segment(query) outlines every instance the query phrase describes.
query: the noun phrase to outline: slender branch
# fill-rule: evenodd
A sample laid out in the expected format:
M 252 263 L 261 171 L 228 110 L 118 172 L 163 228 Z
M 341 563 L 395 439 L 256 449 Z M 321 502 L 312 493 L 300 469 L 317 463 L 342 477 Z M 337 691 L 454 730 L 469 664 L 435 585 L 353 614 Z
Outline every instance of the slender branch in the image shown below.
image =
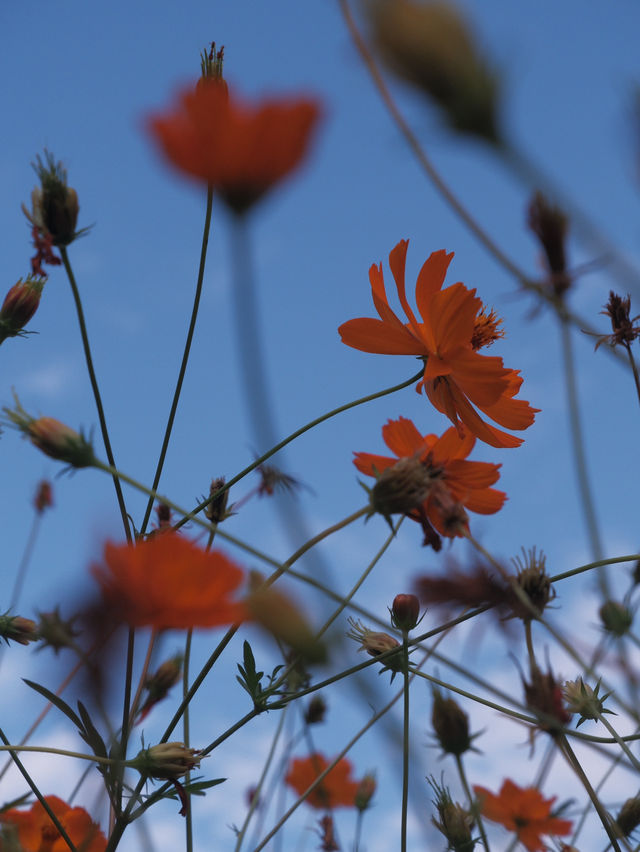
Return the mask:
M 410 722 L 409 705 L 409 689 L 410 683 L 409 666 L 408 635 L 407 631 L 403 630 L 402 650 L 403 670 L 403 743 L 402 784 L 401 825 L 401 852 L 407 852 L 407 827 L 408 805 L 409 771 L 409 726 Z

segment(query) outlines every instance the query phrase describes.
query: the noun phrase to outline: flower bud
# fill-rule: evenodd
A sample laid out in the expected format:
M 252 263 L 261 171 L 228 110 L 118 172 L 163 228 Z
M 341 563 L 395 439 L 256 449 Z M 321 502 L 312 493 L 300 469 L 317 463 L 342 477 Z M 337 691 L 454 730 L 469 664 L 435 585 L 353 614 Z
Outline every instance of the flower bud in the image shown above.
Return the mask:
M 58 651 L 63 648 L 75 648 L 75 638 L 80 634 L 73 627 L 73 618 L 67 619 L 63 619 L 60 613 L 58 605 L 52 612 L 42 612 L 38 613 L 39 618 L 38 629 L 39 634 L 45 645 L 52 648 L 57 655 Z
M 405 514 L 421 506 L 430 494 L 434 484 L 441 474 L 441 470 L 422 462 L 418 456 L 403 457 L 391 467 L 384 470 L 378 478 L 370 493 L 370 500 L 371 512 L 378 512 L 386 517 L 398 513 Z
M 481 137 L 494 144 L 500 143 L 497 121 L 498 103 L 498 79 L 480 55 L 471 33 L 460 13 L 447 2 L 414 2 L 410 0 L 382 0 L 375 4 L 370 4 L 375 42 L 387 64 L 399 75 L 428 95 L 442 111 L 447 122 L 456 131 Z
M 397 594 L 394 599 L 391 610 L 391 620 L 394 627 L 403 631 L 408 631 L 414 628 L 418 624 L 420 606 L 418 598 L 412 594 Z
M 158 744 L 149 748 L 141 750 L 133 761 L 127 764 L 138 770 L 142 776 L 163 780 L 171 780 L 183 775 L 200 765 L 199 750 L 188 748 L 181 742 L 169 742 Z
M 403 671 L 403 664 L 400 652 L 400 643 L 393 637 L 388 634 L 371 630 L 366 627 L 358 620 L 348 618 L 351 629 L 346 633 L 347 637 L 361 643 L 359 650 L 363 650 L 372 657 L 376 657 L 397 648 L 399 654 L 391 654 L 384 659 L 384 668 L 393 671 L 392 680 L 395 673 Z
M 625 800 L 614 823 L 615 828 L 621 837 L 629 837 L 640 824 L 640 795 Z
M 23 335 L 23 329 L 35 313 L 39 305 L 42 291 L 45 281 L 39 277 L 28 276 L 26 280 L 20 279 L 8 292 L 0 309 L 0 343 L 9 337 L 19 336 Z
M 31 193 L 32 209 L 29 213 L 23 204 L 23 211 L 31 223 L 38 228 L 41 233 L 51 235 L 52 246 L 67 246 L 77 237 L 76 226 L 79 209 L 78 199 L 76 191 L 67 185 L 67 174 L 61 162 L 56 162 L 54 156 L 46 149 L 44 161 L 38 155 L 33 167 L 41 183 L 40 188 L 35 188 Z
M 600 608 L 599 613 L 604 630 L 619 639 L 628 632 L 633 622 L 633 613 L 624 605 L 618 602 L 611 600 L 607 600 Z
M 34 508 L 38 514 L 42 514 L 46 508 L 53 507 L 52 487 L 50 482 L 46 480 L 42 480 L 39 484 L 34 499 Z
M 571 279 L 567 272 L 565 246 L 568 228 L 568 218 L 561 209 L 551 204 L 539 190 L 534 196 L 528 208 L 528 226 L 537 238 L 544 252 L 547 267 L 551 276 L 551 287 L 556 297 L 562 298 L 571 285 Z
M 14 394 L 16 409 L 3 408 L 7 423 L 15 427 L 37 447 L 48 456 L 66 463 L 73 467 L 78 468 L 93 466 L 96 461 L 92 445 L 80 434 L 59 421 L 51 417 L 41 417 L 37 419 L 28 414 L 21 406 L 18 399 Z
M 355 796 L 354 805 L 360 811 L 364 811 L 369 807 L 371 800 L 376 791 L 377 787 L 376 777 L 374 772 L 368 772 L 363 777 L 358 786 Z
M 35 621 L 18 616 L 10 616 L 7 612 L 0 616 L 0 638 L 3 638 L 8 644 L 10 640 L 25 646 L 40 639 Z
M 179 682 L 182 676 L 182 668 L 183 656 L 178 654 L 162 663 L 154 674 L 148 677 L 145 682 L 145 687 L 149 693 L 140 709 L 137 721 L 140 722 L 148 715 L 153 706 L 165 698 L 173 686 Z
M 587 719 L 598 720 L 602 714 L 614 712 L 604 708 L 604 701 L 611 695 L 611 691 L 602 696 L 598 696 L 600 681 L 594 690 L 579 677 L 574 681 L 568 681 L 564 683 L 563 692 L 568 710 L 571 714 L 576 713 L 581 715 L 576 727 Z
M 323 722 L 327 708 L 326 702 L 321 695 L 314 695 L 308 703 L 304 718 L 307 725 L 317 724 Z
M 226 489 L 223 493 L 214 498 L 204 509 L 204 514 L 211 523 L 218 524 L 228 517 L 227 506 L 229 494 L 229 489 Z M 225 477 L 220 477 L 212 480 L 210 488 L 209 497 L 213 497 L 225 484 Z
M 472 748 L 472 737 L 470 736 L 468 716 L 453 698 L 444 698 L 440 690 L 433 688 L 432 722 L 433 728 L 439 743 L 444 753 L 449 753 L 458 756 Z

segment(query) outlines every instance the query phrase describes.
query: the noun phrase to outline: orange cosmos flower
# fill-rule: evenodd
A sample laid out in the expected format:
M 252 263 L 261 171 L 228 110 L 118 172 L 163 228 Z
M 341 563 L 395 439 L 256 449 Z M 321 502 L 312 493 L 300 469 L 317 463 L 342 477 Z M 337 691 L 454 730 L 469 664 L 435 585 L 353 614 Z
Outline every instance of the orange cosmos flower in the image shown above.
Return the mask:
M 104 565 L 92 565 L 92 572 L 100 584 L 105 598 L 115 609 L 122 620 L 133 626 L 151 626 L 157 629 L 183 629 L 235 624 L 246 618 L 245 604 L 233 600 L 232 596 L 244 580 L 243 570 L 218 550 L 206 552 L 189 540 L 171 532 L 166 532 L 133 545 L 106 543 L 104 551 Z
M 0 826 L 14 826 L 22 852 L 68 852 L 68 846 L 42 805 L 37 801 L 27 810 L 12 809 L 0 814 Z M 76 848 L 85 852 L 104 852 L 107 842 L 98 825 L 93 822 L 86 810 L 80 807 L 72 807 L 56 796 L 46 796 L 46 802 L 58 819 Z
M 421 508 L 407 513 L 410 518 L 424 522 L 426 518 L 442 534 L 451 537 L 462 534 L 459 527 L 453 529 L 447 524 L 446 507 L 456 503 L 475 513 L 492 514 L 500 510 L 506 499 L 505 493 L 489 487 L 499 480 L 499 464 L 466 461 L 475 443 L 475 437 L 460 426 L 461 436 L 452 426 L 439 437 L 433 434 L 422 435 L 411 420 L 401 417 L 396 420 L 389 420 L 382 429 L 383 439 L 396 458 L 356 452 L 354 462 L 359 471 L 367 475 L 376 476 L 396 465 L 399 459 L 416 458 L 432 471 L 434 483 Z M 451 500 L 443 500 L 443 487 Z
M 217 190 L 227 205 L 236 213 L 243 213 L 274 185 L 296 168 L 305 155 L 313 128 L 321 114 L 318 104 L 310 99 L 270 99 L 252 107 L 228 92 L 226 84 L 214 79 L 201 79 L 196 88 L 184 91 L 169 112 L 149 118 L 148 124 L 150 131 L 168 158 L 178 169 L 206 182 Z
M 522 382 L 518 371 L 505 368 L 501 358 L 480 355 L 477 349 L 495 341 L 503 333 L 498 329 L 499 321 L 492 312 L 487 314 L 480 299 L 460 281 L 442 290 L 447 269 L 453 256 L 442 250 L 432 253 L 420 270 L 416 286 L 416 301 L 421 320 L 417 320 L 405 294 L 405 264 L 408 241 L 402 239 L 389 254 L 389 262 L 402 307 L 409 321 L 404 324 L 389 306 L 384 284 L 382 264 L 372 266 L 369 273 L 374 304 L 381 319 L 361 318 L 348 321 L 338 328 L 343 342 L 359 350 L 373 353 L 418 355 L 426 362 L 424 376 L 417 386 L 418 392 L 424 390 L 435 407 L 449 418 L 462 436 L 462 423 L 477 437 L 495 447 L 517 447 L 523 440 L 494 427 L 481 418 L 476 409 L 480 410 L 492 420 L 508 429 L 522 430 L 533 424 L 535 411 L 526 401 L 514 399 Z
M 541 839 L 542 835 L 564 836 L 571 833 L 572 821 L 557 818 L 552 815 L 551 809 L 556 797 L 546 800 L 536 787 L 521 788 L 509 780 L 505 780 L 498 795 L 493 794 L 484 787 L 474 785 L 474 790 L 479 799 L 481 814 L 488 819 L 502 824 L 509 830 L 516 832 L 518 840 L 531 852 L 543 852 L 547 848 Z
M 359 782 L 351 778 L 353 767 L 349 760 L 342 758 L 305 800 L 312 807 L 320 809 L 329 809 L 337 807 L 354 807 L 356 795 L 359 789 Z M 306 758 L 297 758 L 292 760 L 284 781 L 301 797 L 328 766 L 331 761 L 327 760 L 322 754 L 315 753 Z

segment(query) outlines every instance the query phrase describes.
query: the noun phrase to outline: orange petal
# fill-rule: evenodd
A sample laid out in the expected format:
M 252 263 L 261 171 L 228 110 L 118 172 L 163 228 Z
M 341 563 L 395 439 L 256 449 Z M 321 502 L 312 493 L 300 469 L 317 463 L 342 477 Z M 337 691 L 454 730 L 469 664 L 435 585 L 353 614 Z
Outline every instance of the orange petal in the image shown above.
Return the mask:
M 398 459 L 390 457 L 386 457 L 362 452 L 355 452 L 353 461 L 358 470 L 365 475 L 374 476 L 378 475 L 388 468 L 393 466 L 397 463 Z
M 399 299 L 407 317 L 411 328 L 418 337 L 420 333 L 419 325 L 406 297 L 405 286 L 405 268 L 407 248 L 409 244 L 407 240 L 401 240 L 390 253 L 389 258 L 389 264 L 395 281 Z
M 443 358 L 448 351 L 470 347 L 475 324 L 476 317 L 482 306 L 482 302 L 475 294 L 475 290 L 469 290 L 463 283 L 457 283 L 434 295 L 431 301 L 429 320 L 436 343 L 436 350 Z
M 407 418 L 401 417 L 397 420 L 389 420 L 382 429 L 383 439 L 390 450 L 396 454 L 399 458 L 412 456 L 426 450 L 425 443 L 422 436 L 415 426 L 412 421 Z
M 464 395 L 453 381 L 449 380 L 448 382 L 453 400 L 457 413 L 464 424 L 475 435 L 489 445 L 499 448 L 513 448 L 519 446 L 524 440 L 497 429 L 483 421 Z
M 488 488 L 476 491 L 471 491 L 464 502 L 467 509 L 478 514 L 492 514 L 498 512 L 503 506 L 507 498 L 505 493 L 495 489 Z
M 432 451 L 433 460 L 437 464 L 446 460 L 459 459 L 466 459 L 476 442 L 476 438 L 468 430 L 464 430 L 463 436 L 459 435 L 457 430 L 453 427 L 446 430 L 440 438 L 433 444 Z
M 397 354 L 422 355 L 421 343 L 404 327 L 396 328 L 385 322 L 372 318 L 357 318 L 343 323 L 338 329 L 342 342 L 351 347 L 363 351 L 378 354 Z
M 439 250 L 431 254 L 424 263 L 417 277 L 416 290 L 416 300 L 419 312 L 424 319 L 428 314 L 430 298 L 442 288 L 449 264 L 454 256 L 454 252 L 447 254 L 446 250 Z

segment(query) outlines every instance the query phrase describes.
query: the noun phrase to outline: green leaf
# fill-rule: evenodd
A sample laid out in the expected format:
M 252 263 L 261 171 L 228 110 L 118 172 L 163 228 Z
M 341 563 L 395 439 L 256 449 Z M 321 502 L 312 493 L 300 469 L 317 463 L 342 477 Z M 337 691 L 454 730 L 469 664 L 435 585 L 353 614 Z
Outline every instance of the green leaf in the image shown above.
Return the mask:
M 26 684 L 44 697 L 68 717 L 78 728 L 81 732 L 83 729 L 83 723 L 70 706 L 59 697 L 43 686 L 27 679 L 22 679 Z
M 107 752 L 105 744 L 101 736 L 93 724 L 91 719 L 85 707 L 82 702 L 78 701 L 78 708 L 83 724 L 81 731 L 81 735 L 93 751 L 96 756 L 107 757 Z

